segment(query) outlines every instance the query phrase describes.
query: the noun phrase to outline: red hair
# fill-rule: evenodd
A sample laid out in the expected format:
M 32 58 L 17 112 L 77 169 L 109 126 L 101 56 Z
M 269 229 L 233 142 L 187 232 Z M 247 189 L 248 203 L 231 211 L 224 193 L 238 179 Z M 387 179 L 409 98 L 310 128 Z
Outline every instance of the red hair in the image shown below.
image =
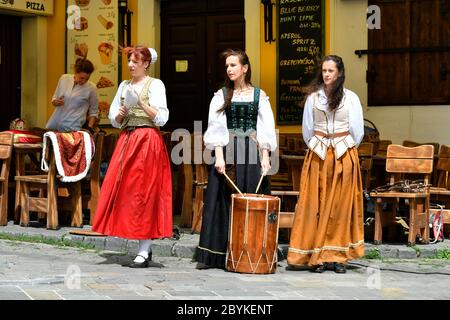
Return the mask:
M 131 55 L 133 55 L 138 58 L 144 62 L 148 62 L 150 66 L 152 60 L 151 55 L 149 50 L 150 49 L 144 46 L 136 46 L 134 47 L 126 47 L 124 48 L 120 47 L 121 51 L 126 54 L 128 59 L 129 59 Z

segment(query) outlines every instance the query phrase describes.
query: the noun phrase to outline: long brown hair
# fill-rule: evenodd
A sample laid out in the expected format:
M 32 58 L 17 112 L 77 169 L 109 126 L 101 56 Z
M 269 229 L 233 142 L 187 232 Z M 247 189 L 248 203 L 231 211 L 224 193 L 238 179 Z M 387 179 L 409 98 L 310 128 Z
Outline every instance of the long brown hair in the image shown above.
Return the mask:
M 341 57 L 334 55 L 327 55 L 321 59 L 315 77 L 309 85 L 305 88 L 304 92 L 305 94 L 300 106 L 304 106 L 307 98 L 310 94 L 319 90 L 324 84 L 322 72 L 322 67 L 324 62 L 329 61 L 335 61 L 338 72 L 338 77 L 332 85 L 329 98 L 327 95 L 328 101 L 328 105 L 332 110 L 336 109 L 339 105 L 343 97 L 344 93 L 343 87 L 345 80 L 345 69 L 343 61 Z
M 244 80 L 246 84 L 251 85 L 251 67 L 248 56 L 243 50 L 237 49 L 227 49 L 222 53 L 222 57 L 226 60 L 229 56 L 237 56 L 240 62 L 243 66 L 247 65 L 248 67 Z M 231 100 L 233 96 L 234 88 L 234 81 L 231 81 L 227 75 L 225 70 L 225 80 L 224 85 L 226 88 L 226 95 L 224 98 L 224 105 L 216 112 L 220 113 L 224 111 L 231 106 Z

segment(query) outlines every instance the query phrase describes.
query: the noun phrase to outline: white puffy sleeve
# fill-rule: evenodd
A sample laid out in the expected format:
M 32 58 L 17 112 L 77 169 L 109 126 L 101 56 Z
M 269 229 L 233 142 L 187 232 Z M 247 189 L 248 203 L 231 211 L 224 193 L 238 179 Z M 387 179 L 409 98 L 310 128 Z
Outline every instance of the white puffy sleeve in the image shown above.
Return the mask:
M 164 126 L 168 120 L 169 116 L 169 111 L 167 106 L 166 93 L 165 87 L 163 82 L 159 79 L 154 79 L 150 85 L 149 88 L 148 94 L 150 105 L 156 108 L 158 111 L 153 121 L 157 126 Z
M 116 121 L 115 119 L 119 112 L 120 104 L 120 98 L 122 94 L 122 89 L 123 91 L 126 84 L 126 80 L 120 84 L 115 96 L 110 106 L 108 117 L 113 127 L 120 128 L 121 124 Z
M 314 94 L 310 94 L 307 99 L 304 106 L 302 122 L 302 132 L 303 138 L 306 144 L 308 144 L 309 140 L 313 137 L 314 133 L 314 118 L 313 114 L 314 98 L 315 92 Z
M 225 112 L 216 112 L 224 105 L 224 97 L 221 89 L 214 93 L 214 95 L 210 103 L 209 112 L 208 123 L 208 127 L 204 135 L 204 142 L 207 149 L 213 150 L 217 146 L 224 146 L 228 144 L 229 140 L 229 134 L 227 126 L 227 121 L 226 117 Z
M 349 91 L 347 94 L 350 102 L 349 111 L 349 131 L 353 138 L 353 139 L 358 147 L 364 136 L 364 121 L 362 107 L 358 96 L 353 92 Z
M 275 128 L 274 118 L 272 110 L 270 103 L 269 98 L 262 90 L 259 101 L 259 106 L 257 124 L 257 140 L 259 145 L 261 149 L 268 149 L 271 151 L 275 151 L 277 147 L 277 144 Z

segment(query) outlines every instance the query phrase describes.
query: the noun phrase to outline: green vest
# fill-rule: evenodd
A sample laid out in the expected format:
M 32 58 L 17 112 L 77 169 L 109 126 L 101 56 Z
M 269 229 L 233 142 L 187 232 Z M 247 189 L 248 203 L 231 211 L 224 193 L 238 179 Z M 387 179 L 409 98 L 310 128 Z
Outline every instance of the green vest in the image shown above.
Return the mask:
M 232 101 L 230 107 L 226 109 L 227 125 L 228 130 L 232 130 L 235 131 L 241 129 L 244 133 L 251 129 L 256 130 L 259 103 L 260 89 L 255 87 L 254 90 L 254 97 L 253 101 L 247 102 L 238 102 Z M 224 86 L 222 89 L 225 98 L 226 95 L 226 88 Z

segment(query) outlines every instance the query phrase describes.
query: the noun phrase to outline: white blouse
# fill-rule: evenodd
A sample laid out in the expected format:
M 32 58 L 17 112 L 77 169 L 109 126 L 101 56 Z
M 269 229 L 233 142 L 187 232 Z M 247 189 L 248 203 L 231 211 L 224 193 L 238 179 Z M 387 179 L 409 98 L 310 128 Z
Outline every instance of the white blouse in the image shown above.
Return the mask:
M 331 111 L 328 107 L 328 100 L 323 89 L 319 89 L 319 97 L 316 101 L 316 92 L 308 96 L 304 107 L 302 125 L 302 132 L 304 140 L 307 144 L 314 135 L 314 112 L 313 108 L 315 102 L 319 104 L 321 108 L 320 109 L 325 111 L 327 119 L 331 119 L 328 122 L 328 132 L 332 133 L 335 131 L 333 117 L 334 111 Z M 344 88 L 344 97 L 343 99 L 344 103 L 348 108 L 348 129 L 357 147 L 362 141 L 364 134 L 364 123 L 362 107 L 359 98 L 353 91 Z
M 160 127 L 165 125 L 169 117 L 169 111 L 167 105 L 165 86 L 160 79 L 153 79 L 148 90 L 149 103 L 158 110 L 156 115 L 153 121 L 155 125 Z M 120 104 L 120 99 L 122 95 L 122 90 L 124 90 L 125 102 L 125 107 L 132 107 L 132 104 L 137 104 L 137 97 L 135 97 L 134 91 L 140 94 L 145 84 L 145 81 L 136 85 L 127 84 L 128 81 L 122 81 L 111 104 L 108 117 L 113 127 L 119 128 L 122 126 L 115 119 L 119 112 Z
M 210 103 L 209 112 L 208 127 L 204 135 L 205 147 L 213 151 L 216 146 L 226 146 L 229 142 L 229 134 L 227 126 L 226 112 L 216 112 L 224 105 L 224 98 L 222 89 L 219 89 L 214 95 Z M 261 149 L 262 148 L 267 148 L 273 151 L 277 148 L 277 143 L 274 120 L 273 114 L 269 100 L 269 96 L 264 95 L 262 89 L 259 100 L 256 134 L 257 141 Z M 252 102 L 254 97 L 254 90 L 253 89 L 249 95 L 238 95 L 234 92 L 232 99 L 233 102 Z
M 80 130 L 85 123 L 87 117 L 98 117 L 98 104 L 97 89 L 94 83 L 90 81 L 88 81 L 82 85 L 74 85 L 74 74 L 63 74 L 60 78 L 56 89 L 52 98 L 52 100 L 63 97 L 64 101 L 64 105 L 56 107 L 52 115 L 46 124 L 46 128 L 59 131 L 75 131 Z

